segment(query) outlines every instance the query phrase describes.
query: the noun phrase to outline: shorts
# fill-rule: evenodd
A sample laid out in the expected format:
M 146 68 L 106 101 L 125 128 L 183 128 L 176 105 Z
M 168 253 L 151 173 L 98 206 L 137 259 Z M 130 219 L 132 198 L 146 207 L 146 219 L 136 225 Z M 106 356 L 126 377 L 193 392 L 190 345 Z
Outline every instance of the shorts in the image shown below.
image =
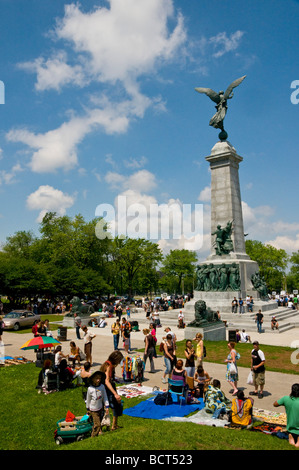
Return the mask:
M 253 374 L 253 384 L 255 387 L 266 384 L 265 383 L 265 371 L 257 373 L 255 371 Z
M 294 433 L 290 433 L 294 440 L 295 444 L 296 444 L 299 437 L 299 435 Z

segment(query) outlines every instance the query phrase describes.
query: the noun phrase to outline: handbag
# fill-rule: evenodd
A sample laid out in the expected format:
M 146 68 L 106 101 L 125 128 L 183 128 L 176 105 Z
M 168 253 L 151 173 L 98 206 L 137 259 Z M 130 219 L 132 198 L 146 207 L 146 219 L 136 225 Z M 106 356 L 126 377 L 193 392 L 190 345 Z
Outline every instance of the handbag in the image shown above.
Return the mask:
M 250 372 L 247 379 L 247 384 L 252 385 L 253 385 L 253 375 L 251 370 Z
M 110 427 L 111 423 L 110 416 L 108 413 L 107 415 L 105 414 L 101 422 L 101 426 L 106 426 Z
M 237 372 L 237 370 L 235 365 L 232 361 L 230 364 L 229 362 L 229 373 L 232 374 L 236 374 Z
M 80 350 L 82 349 L 79 349 L 79 353 L 80 361 L 86 360 L 86 355 Z

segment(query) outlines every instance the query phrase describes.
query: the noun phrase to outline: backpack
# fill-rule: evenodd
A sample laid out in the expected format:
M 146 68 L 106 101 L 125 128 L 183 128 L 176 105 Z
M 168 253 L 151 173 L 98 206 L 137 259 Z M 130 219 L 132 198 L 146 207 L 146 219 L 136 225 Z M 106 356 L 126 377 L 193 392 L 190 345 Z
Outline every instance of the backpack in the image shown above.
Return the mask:
M 173 402 L 173 400 L 170 392 L 166 392 L 164 393 L 158 393 L 155 398 L 154 401 L 155 404 L 157 405 L 166 406 L 166 400 L 168 404 L 172 404 Z

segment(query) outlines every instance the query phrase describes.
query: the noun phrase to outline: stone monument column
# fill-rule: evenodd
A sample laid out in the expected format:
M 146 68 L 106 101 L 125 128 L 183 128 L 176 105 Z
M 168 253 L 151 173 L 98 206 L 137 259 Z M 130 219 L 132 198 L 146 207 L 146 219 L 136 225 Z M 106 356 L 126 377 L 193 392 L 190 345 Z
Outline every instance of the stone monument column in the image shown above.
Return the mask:
M 216 143 L 212 150 L 211 155 L 205 158 L 210 163 L 211 175 L 211 234 L 215 232 L 218 226 L 225 227 L 228 221 L 233 221 L 233 226 L 232 237 L 234 258 L 250 259 L 247 254 L 246 256 L 243 220 L 239 179 L 239 164 L 244 159 L 239 156 L 233 146 L 227 141 L 223 141 Z M 212 259 L 217 255 L 214 255 L 215 251 L 213 247 L 215 242 L 215 236 L 211 235 L 211 253 L 208 259 Z

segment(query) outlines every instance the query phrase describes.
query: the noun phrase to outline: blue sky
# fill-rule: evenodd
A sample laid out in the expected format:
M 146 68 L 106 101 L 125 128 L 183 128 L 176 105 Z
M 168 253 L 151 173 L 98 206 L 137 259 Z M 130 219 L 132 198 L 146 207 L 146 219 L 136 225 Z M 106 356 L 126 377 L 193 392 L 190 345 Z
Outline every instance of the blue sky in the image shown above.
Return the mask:
M 245 231 L 249 238 L 269 243 L 290 253 L 299 250 L 298 192 L 298 124 L 299 104 L 291 103 L 292 83 L 299 79 L 298 60 L 298 34 L 299 1 L 292 0 L 125 0 L 66 2 L 59 0 L 0 0 L 0 80 L 5 84 L 5 104 L 0 104 L 0 243 L 18 230 L 31 230 L 38 235 L 40 219 L 47 210 L 71 216 L 81 213 L 86 220 L 94 219 L 98 204 L 109 204 L 115 208 L 118 195 L 126 196 L 129 203 L 156 204 L 204 204 L 203 245 L 198 254 L 200 260 L 209 253 L 210 233 L 209 166 L 205 159 L 218 139 L 218 131 L 208 125 L 215 109 L 208 97 L 195 92 L 194 87 L 210 87 L 217 91 L 226 87 L 235 79 L 246 74 L 246 79 L 235 91 L 234 99 L 230 101 L 225 123 L 230 142 L 244 159 L 239 171 Z M 163 250 L 185 246 L 181 240 L 158 240 Z

